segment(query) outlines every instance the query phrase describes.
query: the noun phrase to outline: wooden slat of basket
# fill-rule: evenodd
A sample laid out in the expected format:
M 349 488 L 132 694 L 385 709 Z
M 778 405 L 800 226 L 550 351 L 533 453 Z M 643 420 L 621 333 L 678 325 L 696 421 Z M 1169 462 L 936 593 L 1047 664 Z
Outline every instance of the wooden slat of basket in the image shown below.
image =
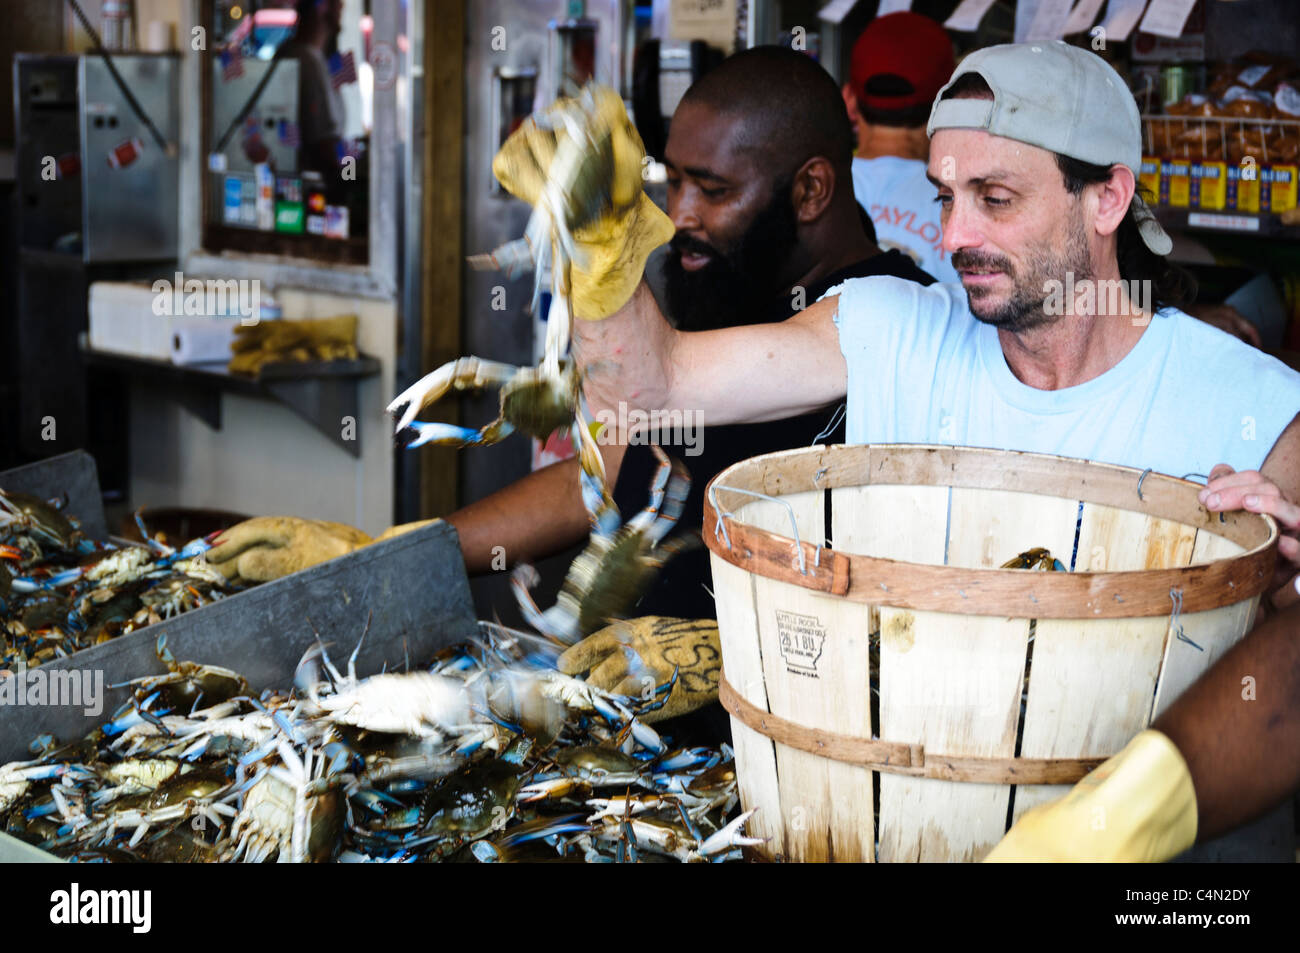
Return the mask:
M 1152 720 L 1157 717 L 1252 626 L 1259 601 L 1258 597 L 1214 610 L 1181 615 L 1180 621 L 1185 639 L 1178 639 L 1176 633 L 1171 631 L 1167 639 L 1160 681 L 1153 707 Z M 1230 540 L 1201 529 L 1197 533 L 1191 560 L 1194 564 L 1235 556 L 1243 552 L 1242 547 Z
M 1198 532 L 1195 528 L 1175 521 L 1161 519 L 1133 511 L 1099 504 L 1088 504 L 1084 507 L 1075 570 L 1082 572 L 1125 571 L 1189 565 Z
M 1013 758 L 1020 689 L 1028 627 L 1027 621 L 882 609 L 881 680 L 881 737 L 921 742 L 927 749 L 956 757 Z M 881 774 L 880 861 L 885 862 L 916 861 L 969 861 L 993 846 L 1003 836 L 1010 786 L 1003 784 L 978 784 Z
M 914 740 L 933 750 L 956 756 L 1013 757 L 1029 624 L 1029 620 L 882 609 L 881 688 L 881 737 Z M 1009 785 L 973 785 L 950 781 L 882 776 L 881 860 L 967 861 L 983 854 L 1004 835 Z M 1078 507 L 1074 500 L 957 487 L 951 491 L 946 539 L 947 564 L 975 568 L 997 567 L 1025 550 L 1042 546 L 1069 559 Z M 932 694 L 916 697 L 932 682 Z
M 1164 652 L 1169 620 L 1167 615 L 1127 620 L 1063 620 L 1041 619 L 1037 621 L 1021 755 L 1028 757 L 1106 757 L 1119 751 L 1130 738 L 1149 723 L 1154 688 Z M 1078 560 L 1102 563 L 1108 571 L 1127 571 L 1159 566 L 1166 558 L 1170 566 L 1186 565 L 1192 559 L 1195 529 L 1099 504 L 1086 503 L 1082 512 Z M 1016 789 L 1015 817 L 1032 807 L 1064 794 L 1062 787 L 1027 784 Z
M 891 558 L 922 562 L 943 560 L 946 535 L 949 490 L 945 487 L 878 486 L 857 487 L 846 486 L 832 492 L 833 539 L 838 550 L 849 552 L 873 552 Z M 894 791 L 902 779 L 882 774 L 881 781 L 882 812 L 887 791 Z M 868 626 L 874 631 L 880 632 L 881 612 L 892 611 L 872 606 Z M 882 836 L 895 812 L 882 813 Z
M 836 699 L 822 676 L 830 672 L 832 660 L 826 657 L 828 637 L 841 638 L 844 624 L 830 603 L 819 604 L 811 591 L 770 579 L 756 579 L 754 586 L 765 686 L 770 710 L 800 723 L 827 727 L 827 705 L 833 718 Z M 794 862 L 824 862 L 833 859 L 832 815 L 834 795 L 830 762 L 802 750 L 776 744 L 777 786 L 787 823 L 785 857 Z M 782 497 L 795 514 L 801 538 L 815 545 L 824 543 L 824 493 L 815 491 Z M 742 519 L 751 524 L 793 537 L 786 507 L 759 499 L 744 506 Z M 810 639 L 816 658 L 799 655 L 802 647 L 782 645 L 784 639 Z M 865 859 L 859 844 L 844 846 L 847 855 Z
M 771 710 L 809 728 L 870 739 L 869 637 L 866 620 L 869 608 L 771 580 L 756 582 L 756 599 L 763 642 L 764 671 Z M 787 823 L 787 856 L 789 860 L 816 862 L 834 861 L 860 862 L 874 860 L 873 790 L 870 770 L 830 759 L 779 742 L 776 747 L 778 785 Z M 817 660 L 810 666 L 804 658 L 795 658 L 797 668 L 781 652 L 782 636 L 798 638 L 806 631 L 812 631 Z
M 1037 547 L 1047 548 L 1068 567 L 1074 542 L 1079 503 L 1074 499 L 1040 496 L 1009 491 L 954 488 L 952 492 L 946 566 L 986 569 L 996 569 L 1021 553 Z M 1024 587 L 1045 573 L 1022 570 L 1011 575 L 1009 580 Z M 963 612 L 961 605 L 952 605 L 951 611 Z
M 1028 758 L 1107 757 L 1116 753 L 1149 722 L 1155 680 L 1163 652 L 1168 617 L 1124 620 L 1041 620 L 1037 621 L 1021 754 Z M 1016 788 L 1015 818 L 1030 808 L 1063 795 L 1066 789 L 1059 786 L 1027 785 Z
M 759 636 L 753 592 L 755 577 L 714 555 L 711 559 L 716 608 L 723 655 L 728 668 L 728 678 L 740 693 L 758 710 L 769 711 L 763 676 Z M 779 797 L 774 742 L 734 717 L 731 721 L 738 784 L 743 805 L 759 810 L 746 825 L 751 836 L 767 838 L 767 844 L 761 849 L 770 857 L 784 856 L 785 828 Z

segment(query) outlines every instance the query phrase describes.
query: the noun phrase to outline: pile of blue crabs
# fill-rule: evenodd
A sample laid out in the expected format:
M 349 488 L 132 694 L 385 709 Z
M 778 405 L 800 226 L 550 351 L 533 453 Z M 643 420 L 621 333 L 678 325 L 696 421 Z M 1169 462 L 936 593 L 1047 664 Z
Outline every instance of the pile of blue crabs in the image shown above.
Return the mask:
M 83 535 L 75 518 L 63 512 L 60 503 L 0 489 L 0 678 L 8 671 L 33 667 L 211 602 L 232 591 L 224 577 L 200 558 L 210 545 L 200 538 L 176 550 L 151 538 L 140 523 L 145 545 L 135 546 L 96 541 Z
M 155 861 L 220 862 L 652 861 L 717 862 L 741 859 L 741 848 L 760 842 L 742 833 L 751 812 L 736 815 L 737 783 L 730 747 L 676 749 L 641 718 L 664 702 L 672 682 L 643 698 L 618 696 L 557 672 L 550 642 L 502 627 L 483 626 L 481 640 L 441 651 L 426 669 L 356 677 L 356 649 L 342 673 L 319 642 L 302 657 L 291 689 L 251 693 L 245 678 L 227 669 L 176 660 L 161 638 L 156 650 L 169 672 L 135 680 L 131 699 L 83 740 L 61 745 L 49 736 L 35 739 L 32 760 L 0 766 L 0 823 L 5 831 L 68 860 L 84 862 Z

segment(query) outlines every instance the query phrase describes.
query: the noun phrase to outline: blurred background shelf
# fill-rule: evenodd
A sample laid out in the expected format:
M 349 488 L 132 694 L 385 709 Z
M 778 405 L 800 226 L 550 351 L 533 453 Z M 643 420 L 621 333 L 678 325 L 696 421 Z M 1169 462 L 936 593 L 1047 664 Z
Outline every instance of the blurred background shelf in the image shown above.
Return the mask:
M 1154 209 L 1157 218 L 1165 228 L 1181 231 L 1219 233 L 1250 237 L 1275 238 L 1300 242 L 1300 225 L 1285 225 L 1278 214 L 1255 214 L 1226 211 L 1203 211 L 1195 209 L 1160 206 Z
M 133 379 L 165 386 L 176 401 L 215 430 L 222 429 L 221 394 L 228 393 L 277 401 L 284 404 L 353 457 L 361 457 L 359 439 L 345 439 L 344 418 L 358 419 L 358 387 L 362 379 L 379 375 L 381 367 L 379 360 L 364 354 L 355 360 L 272 364 L 264 365 L 257 377 L 229 373 L 225 361 L 187 365 L 91 349 L 83 337 L 79 344 L 83 362 L 88 366 L 114 371 Z

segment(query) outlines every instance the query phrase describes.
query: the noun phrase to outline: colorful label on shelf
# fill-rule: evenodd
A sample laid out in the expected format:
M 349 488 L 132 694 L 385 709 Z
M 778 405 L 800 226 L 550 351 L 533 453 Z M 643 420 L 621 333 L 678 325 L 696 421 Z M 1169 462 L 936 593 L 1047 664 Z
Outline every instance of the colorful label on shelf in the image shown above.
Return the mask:
M 241 225 L 241 211 L 243 188 L 242 176 L 237 175 L 227 175 L 224 180 L 223 223 L 229 225 Z
M 344 239 L 349 238 L 349 211 L 347 206 L 337 206 L 331 205 L 326 207 L 326 221 L 324 235 L 329 238 Z
M 241 225 L 248 227 L 257 227 L 257 188 L 253 176 L 241 176 Z
M 302 203 L 298 202 L 276 202 L 275 231 L 285 233 L 300 234 L 304 232 L 304 213 Z
M 1191 162 L 1186 159 L 1165 160 L 1162 166 L 1161 203 L 1173 207 L 1188 207 L 1190 200 L 1191 174 Z
M 1215 210 L 1224 209 L 1226 202 L 1226 163 L 1219 161 L 1197 161 L 1191 165 L 1190 205 L 1195 208 Z
M 1161 172 L 1161 162 L 1158 157 L 1150 156 L 1143 156 L 1141 162 L 1139 176 L 1139 184 L 1150 196 L 1158 198 L 1160 194 Z
M 276 196 L 277 202 L 302 203 L 302 197 L 301 178 L 290 176 L 277 176 L 276 181 Z
M 1260 170 L 1254 167 L 1249 168 L 1250 178 L 1243 174 L 1243 168 L 1238 165 L 1228 166 L 1225 208 L 1242 212 L 1257 213 L 1259 209 L 1260 185 Z
M 1275 214 L 1287 211 L 1297 206 L 1297 172 L 1299 167 L 1293 164 L 1287 165 L 1278 164 L 1266 167 L 1261 174 L 1260 199 L 1260 207 Z
M 254 168 L 254 174 L 256 185 L 256 224 L 259 230 L 269 231 L 275 229 L 274 188 L 274 175 L 268 163 L 257 163 Z

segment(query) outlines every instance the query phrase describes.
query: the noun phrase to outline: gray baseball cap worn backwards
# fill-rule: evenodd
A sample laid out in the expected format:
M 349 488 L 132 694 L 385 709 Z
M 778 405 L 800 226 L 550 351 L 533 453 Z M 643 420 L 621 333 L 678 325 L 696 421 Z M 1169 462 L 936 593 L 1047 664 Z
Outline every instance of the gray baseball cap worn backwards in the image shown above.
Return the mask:
M 997 136 L 1023 142 L 1088 163 L 1104 166 L 1123 164 L 1138 176 L 1141 157 L 1141 124 L 1136 102 L 1118 73 L 1097 54 L 1060 42 L 998 45 L 973 52 L 962 61 L 933 104 L 927 130 L 931 137 L 938 129 L 955 128 L 981 129 Z M 1143 241 L 1156 255 L 1168 255 L 1173 244 L 1144 201 L 1135 194 L 1132 205 Z M 966 73 L 980 74 L 993 92 L 993 99 L 942 99 L 943 94 Z

